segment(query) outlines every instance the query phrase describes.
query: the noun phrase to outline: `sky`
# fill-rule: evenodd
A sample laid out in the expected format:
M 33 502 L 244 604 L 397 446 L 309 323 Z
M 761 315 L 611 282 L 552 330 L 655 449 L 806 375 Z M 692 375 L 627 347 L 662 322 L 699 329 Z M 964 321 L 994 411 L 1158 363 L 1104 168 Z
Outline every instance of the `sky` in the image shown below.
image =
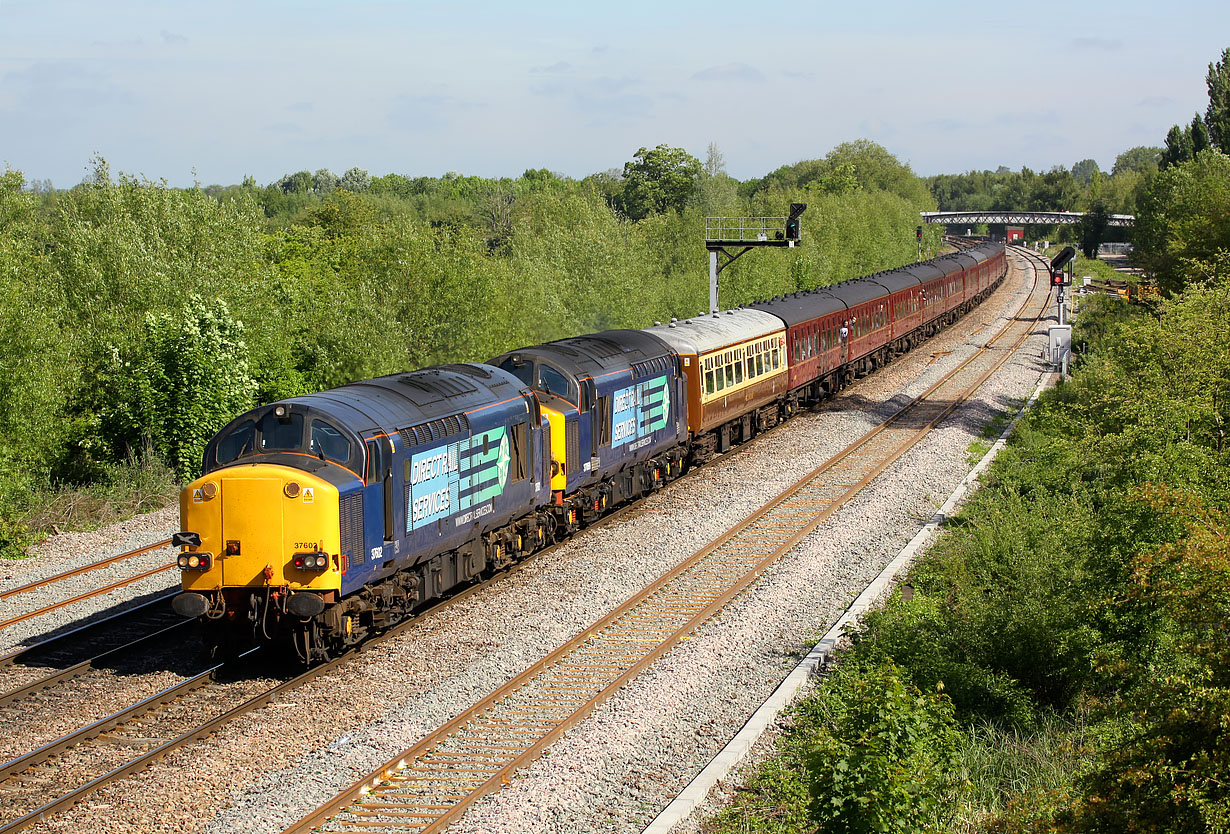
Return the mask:
M 448 172 L 499 178 L 542 167 L 574 178 L 621 167 L 643 147 L 681 146 L 703 161 L 715 143 L 730 175 L 743 181 L 804 159 L 820 158 L 839 143 L 864 138 L 881 144 L 920 175 L 1027 166 L 1038 171 L 1092 157 L 1106 171 L 1121 151 L 1140 145 L 1161 145 L 1167 130 L 1207 107 L 1206 70 L 1230 44 L 1230 3 L 1191 0 L 1038 0 L 1032 3 L 818 2 L 584 2 L 402 2 L 43 0 L 0 0 L 0 163 L 64 189 L 87 177 L 96 153 L 119 171 L 180 186 L 239 183 L 248 175 L 263 185 L 300 170 L 364 168 L 373 175 L 438 176 Z

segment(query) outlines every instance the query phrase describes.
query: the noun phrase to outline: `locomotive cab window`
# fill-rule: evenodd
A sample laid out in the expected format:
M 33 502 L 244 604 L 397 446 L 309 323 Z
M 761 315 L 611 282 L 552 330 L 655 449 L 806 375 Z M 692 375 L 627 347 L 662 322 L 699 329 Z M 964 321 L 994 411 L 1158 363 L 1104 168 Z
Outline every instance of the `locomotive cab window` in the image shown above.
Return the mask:
M 527 442 L 527 428 L 525 423 L 518 423 L 512 427 L 510 434 L 510 457 L 509 474 L 510 480 L 518 481 L 524 480 L 527 474 L 526 460 Z
M 279 417 L 271 410 L 260 421 L 260 447 L 263 452 L 280 451 L 300 451 L 303 447 L 303 414 L 292 414 Z
M 576 386 L 569 378 L 555 368 L 541 363 L 538 367 L 538 384 L 536 389 L 569 401 L 575 405 L 579 405 L 580 400 Z
M 218 443 L 216 450 L 216 459 L 219 464 L 225 464 L 253 451 L 255 444 L 255 422 L 247 421 L 236 428 Z
M 311 425 L 311 441 L 309 449 L 310 453 L 319 457 L 339 463 L 345 464 L 350 456 L 350 441 L 334 426 L 324 421 L 314 420 Z
M 532 389 L 535 381 L 533 363 L 527 360 L 514 356 L 506 359 L 500 364 L 500 368 L 514 375 L 526 385 Z

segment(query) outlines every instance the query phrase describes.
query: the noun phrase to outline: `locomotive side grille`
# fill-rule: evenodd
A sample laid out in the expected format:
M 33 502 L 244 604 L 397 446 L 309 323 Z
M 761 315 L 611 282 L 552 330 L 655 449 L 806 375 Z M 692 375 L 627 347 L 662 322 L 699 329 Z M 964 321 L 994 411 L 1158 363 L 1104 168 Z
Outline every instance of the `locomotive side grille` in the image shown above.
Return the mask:
M 363 519 L 362 496 L 361 492 L 355 492 L 344 497 L 340 504 L 340 542 L 342 550 L 349 554 L 349 564 L 358 566 L 364 562 L 365 550 L 363 540 Z
M 565 431 L 567 464 L 570 470 L 575 469 L 579 470 L 580 466 L 579 437 L 579 425 L 577 421 L 567 422 Z
M 432 441 L 456 435 L 463 432 L 469 434 L 470 426 L 468 418 L 464 413 L 441 418 L 409 428 L 400 429 L 399 433 L 408 447 L 423 445 Z

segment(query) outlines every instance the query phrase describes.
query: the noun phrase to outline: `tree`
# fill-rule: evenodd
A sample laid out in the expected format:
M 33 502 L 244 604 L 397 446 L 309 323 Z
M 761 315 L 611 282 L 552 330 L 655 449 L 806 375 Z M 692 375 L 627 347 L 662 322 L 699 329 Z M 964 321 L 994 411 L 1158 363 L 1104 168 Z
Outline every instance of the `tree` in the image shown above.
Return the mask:
M 1187 535 L 1134 560 L 1129 599 L 1160 616 L 1167 654 L 1146 670 L 1147 679 L 1127 688 L 1114 702 L 1115 715 L 1130 717 L 1126 738 L 1107 752 L 1096 769 L 1084 779 L 1090 798 L 1076 809 L 1071 832 L 1129 831 L 1138 832 L 1206 832 L 1230 830 L 1230 787 L 1224 777 L 1230 768 L 1230 748 L 1225 717 L 1230 711 L 1230 655 L 1225 638 L 1225 621 L 1230 612 L 1230 531 L 1223 516 L 1197 497 L 1163 489 L 1142 490 L 1143 497 L 1161 512 L 1172 514 L 1187 524 Z
M 1146 146 L 1137 146 L 1119 154 L 1112 169 L 1112 176 L 1134 171 L 1146 174 L 1156 172 L 1163 149 L 1158 147 Z
M 1076 163 L 1073 167 L 1071 173 L 1074 178 L 1086 184 L 1090 182 L 1094 175 L 1100 173 L 1099 167 L 1096 161 L 1092 159 L 1085 159 Z
M 1192 155 L 1194 157 L 1201 152 L 1210 148 L 1210 139 L 1209 132 L 1198 112 L 1194 117 L 1189 130 L 1189 135 L 1191 139 Z
M 336 174 L 325 167 L 316 171 L 313 177 L 313 189 L 314 193 L 320 196 L 326 196 L 331 193 L 338 187 L 339 179 Z
M 342 177 L 338 187 L 344 190 L 354 193 L 361 193 L 367 191 L 371 184 L 372 179 L 370 175 L 366 170 L 357 167 L 353 167 L 345 172 Z
M 284 194 L 307 194 L 311 192 L 313 185 L 313 179 L 312 174 L 305 170 L 292 174 L 288 174 L 284 176 L 278 181 L 277 186 Z
M 659 145 L 653 149 L 640 148 L 632 161 L 625 163 L 623 171 L 624 189 L 619 201 L 621 210 L 632 220 L 641 220 L 653 214 L 661 213 L 670 208 L 681 211 L 695 192 L 702 168 L 700 161 L 681 148 Z
M 1156 275 L 1161 286 L 1173 292 L 1179 292 L 1186 283 L 1196 277 L 1192 269 L 1196 262 L 1217 263 L 1221 253 L 1230 252 L 1230 156 L 1217 152 L 1206 152 L 1187 164 L 1169 167 L 1150 182 L 1141 198 L 1133 234 L 1137 258 L 1144 268 Z
M 220 300 L 210 303 L 193 294 L 179 311 L 147 314 L 144 325 L 144 341 L 134 357 L 121 359 L 116 353 L 111 369 L 118 396 L 110 403 L 111 413 L 104 417 L 127 437 L 130 448 L 148 442 L 185 481 L 199 474 L 204 448 L 210 438 L 232 417 L 250 407 L 255 387 L 249 372 L 248 351 L 242 337 L 244 325 L 232 318 L 226 303 Z
M 1099 246 L 1105 236 L 1106 231 L 1109 226 L 1109 212 L 1105 203 L 1098 201 L 1091 205 L 1079 222 L 1078 226 L 1080 237 L 1080 243 L 1081 249 L 1086 258 L 1092 259 L 1096 258 Z
M 1189 128 L 1173 125 L 1167 134 L 1165 141 L 1165 148 L 1158 166 L 1163 170 L 1183 163 L 1192 159 L 1192 141 Z
M 1210 63 L 1206 80 L 1209 97 L 1209 104 L 1204 117 L 1212 145 L 1225 153 L 1230 153 L 1230 48 L 1223 50 L 1221 59 L 1216 65 Z
M 707 216 L 719 216 L 733 213 L 738 196 L 737 183 L 726 173 L 724 159 L 716 143 L 711 142 L 707 149 L 707 157 L 698 184 L 697 201 L 703 214 Z

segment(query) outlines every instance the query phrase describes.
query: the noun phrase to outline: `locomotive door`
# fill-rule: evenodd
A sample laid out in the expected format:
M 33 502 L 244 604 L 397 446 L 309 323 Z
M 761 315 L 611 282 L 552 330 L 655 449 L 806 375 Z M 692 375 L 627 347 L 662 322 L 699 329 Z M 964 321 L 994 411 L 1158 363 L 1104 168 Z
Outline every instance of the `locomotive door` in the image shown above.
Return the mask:
M 258 508 L 281 507 L 283 486 L 281 477 L 257 475 L 229 480 L 221 496 L 222 523 L 226 541 L 219 555 L 223 585 L 259 586 L 265 583 L 263 573 L 265 566 L 277 564 L 279 555 L 284 552 L 282 512 L 262 513 Z
M 380 543 L 393 541 L 394 535 L 394 508 L 392 474 L 392 447 L 387 437 L 365 440 L 367 459 L 364 494 L 364 538 L 371 550 L 371 558 L 388 558 L 384 555 L 377 556 L 383 549 Z

